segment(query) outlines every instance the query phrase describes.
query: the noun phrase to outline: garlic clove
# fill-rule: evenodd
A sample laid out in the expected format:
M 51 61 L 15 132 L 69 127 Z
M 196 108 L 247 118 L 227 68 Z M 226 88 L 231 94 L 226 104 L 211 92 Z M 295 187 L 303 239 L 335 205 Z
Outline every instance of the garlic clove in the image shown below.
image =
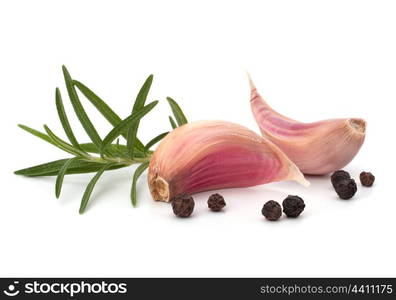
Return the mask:
M 357 118 L 343 119 L 332 119 L 311 123 L 305 123 L 299 122 L 284 116 L 273 110 L 264 100 L 258 92 L 250 77 L 249 78 L 251 93 L 251 108 L 254 116 L 260 128 L 262 135 L 270 140 L 286 153 L 286 154 L 299 168 L 305 174 L 320 175 L 330 173 L 343 168 L 355 157 L 365 140 L 366 122 L 362 119 Z
M 252 186 L 276 181 L 289 180 L 294 180 L 306 186 L 310 184 L 295 164 L 274 144 L 241 125 L 223 121 L 201 121 L 186 124 L 175 129 L 163 139 L 151 158 L 148 174 L 148 181 L 151 194 L 154 200 L 169 202 L 175 196 L 182 193 L 191 194 L 208 190 L 227 188 Z

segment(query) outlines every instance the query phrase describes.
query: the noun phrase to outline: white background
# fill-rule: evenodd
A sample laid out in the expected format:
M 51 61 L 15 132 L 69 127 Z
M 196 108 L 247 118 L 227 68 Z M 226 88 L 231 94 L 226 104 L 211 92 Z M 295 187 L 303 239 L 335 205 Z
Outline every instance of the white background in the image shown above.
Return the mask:
M 209 1 L 1 1 L 0 3 L 0 83 L 1 119 L 0 276 L 396 276 L 395 241 L 395 145 L 394 122 L 396 90 L 396 5 L 393 1 Z M 368 121 L 367 139 L 360 153 L 346 169 L 355 177 L 363 170 L 372 171 L 378 179 L 372 189 L 359 187 L 357 195 L 350 201 L 339 200 L 331 187 L 328 177 L 310 177 L 311 187 L 305 188 L 295 183 L 279 183 L 249 188 L 220 191 L 227 201 L 226 211 L 216 214 L 207 210 L 206 202 L 209 192 L 195 195 L 196 209 L 190 220 L 173 217 L 169 204 L 152 202 L 143 176 L 139 183 L 139 208 L 132 209 L 129 198 L 132 168 L 106 173 L 98 182 L 85 215 L 78 215 L 79 201 L 92 174 L 66 177 L 61 198 L 55 200 L 54 191 L 55 178 L 25 178 L 14 175 L 13 170 L 64 157 L 64 153 L 17 128 L 19 122 L 40 130 L 45 122 L 59 135 L 65 136 L 57 118 L 54 100 L 54 89 L 58 85 L 67 99 L 61 71 L 61 64 L 66 65 L 74 78 L 83 81 L 109 103 L 123 118 L 129 114 L 133 100 L 143 81 L 152 72 L 155 76 L 149 100 L 160 99 L 160 104 L 143 121 L 139 134 L 144 141 L 169 128 L 167 117 L 171 113 L 164 97 L 171 96 L 179 102 L 190 120 L 222 119 L 240 123 L 259 132 L 249 108 L 249 93 L 245 70 L 251 73 L 261 94 L 280 112 L 292 118 L 307 122 L 334 117 L 362 117 Z M 261 215 L 261 207 L 269 198 L 280 202 L 289 194 L 298 194 L 306 201 L 306 209 L 299 219 L 268 222 Z M 103 137 L 111 128 L 84 99 L 86 108 Z M 89 141 L 67 102 L 67 109 L 80 141 Z

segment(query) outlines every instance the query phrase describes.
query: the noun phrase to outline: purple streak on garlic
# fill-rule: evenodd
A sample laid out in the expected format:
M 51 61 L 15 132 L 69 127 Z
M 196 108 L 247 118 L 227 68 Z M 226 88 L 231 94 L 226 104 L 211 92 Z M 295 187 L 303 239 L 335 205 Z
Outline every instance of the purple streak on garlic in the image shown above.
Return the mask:
M 297 167 L 277 146 L 250 130 L 240 125 L 223 121 L 201 121 L 186 124 L 174 130 L 163 139 L 151 158 L 148 174 L 148 181 L 151 194 L 154 200 L 169 202 L 172 197 L 181 193 L 191 194 L 204 191 L 226 188 L 245 187 L 283 180 L 295 180 L 306 186 L 309 184 Z
M 362 119 L 357 118 L 343 119 L 332 119 L 311 123 L 302 123 L 283 116 L 272 109 L 264 100 L 257 91 L 257 90 L 249 76 L 251 91 L 251 106 L 253 114 L 260 128 L 262 135 L 270 140 L 278 146 L 300 169 L 305 174 L 320 175 L 330 173 L 343 168 L 353 159 L 361 147 L 365 138 L 366 122 Z

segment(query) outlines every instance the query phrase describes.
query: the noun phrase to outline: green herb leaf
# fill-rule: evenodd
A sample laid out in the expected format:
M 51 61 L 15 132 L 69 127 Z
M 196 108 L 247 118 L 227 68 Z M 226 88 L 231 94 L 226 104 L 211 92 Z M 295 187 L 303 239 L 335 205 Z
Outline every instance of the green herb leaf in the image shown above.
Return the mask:
M 76 80 L 73 80 L 74 85 L 79 89 L 82 93 L 97 109 L 108 121 L 108 122 L 114 126 L 118 125 L 122 120 L 121 119 L 110 107 L 107 103 L 86 86 L 82 83 Z
M 85 111 L 79 99 L 76 91 L 71 77 L 68 71 L 65 66 L 62 66 L 65 81 L 68 93 L 75 112 L 81 123 L 86 132 L 91 139 L 93 143 L 100 147 L 102 141 L 100 137 Z
M 158 101 L 153 101 L 137 112 L 123 120 L 122 122 L 112 129 L 109 133 L 104 139 L 101 148 L 101 154 L 106 149 L 108 145 L 112 143 L 122 132 L 123 130 L 135 122 L 139 120 L 150 111 L 157 105 Z
M 169 97 L 167 97 L 167 100 L 169 104 L 171 107 L 173 113 L 179 126 L 181 126 L 187 123 L 188 123 L 187 119 L 182 111 L 180 107 L 176 102 L 176 101 Z
M 152 84 L 153 79 L 153 75 L 150 75 L 146 80 L 143 85 L 138 94 L 134 103 L 132 111 L 132 115 L 144 107 L 150 88 Z M 138 121 L 137 121 L 129 127 L 127 137 L 127 147 L 129 152 L 129 156 L 132 158 L 133 156 L 138 127 L 140 122 Z
M 56 176 L 59 172 L 62 167 L 70 158 L 48 162 L 43 164 L 42 164 L 19 170 L 14 172 L 17 175 L 32 177 L 47 176 Z M 67 170 L 65 174 L 81 174 L 86 173 L 97 172 L 102 166 L 103 168 L 103 163 L 80 160 L 76 161 L 73 161 Z M 122 168 L 128 166 L 120 164 L 119 165 L 115 165 L 108 169 L 110 170 Z
M 141 174 L 148 168 L 149 164 L 149 162 L 145 162 L 145 163 L 140 164 L 138 168 L 136 169 L 134 173 L 133 178 L 131 193 L 131 198 L 132 204 L 135 208 L 137 204 L 137 192 L 136 187 L 137 181 Z
M 79 212 L 81 214 L 83 214 L 86 208 L 90 197 L 92 193 L 94 187 L 101 175 L 109 168 L 114 165 L 114 163 L 110 163 L 105 165 L 96 173 L 96 174 L 91 180 L 87 186 L 87 187 L 82 198 L 80 207 Z
M 74 147 L 58 137 L 47 127 L 49 126 L 44 125 L 44 128 L 50 138 L 52 139 L 56 146 L 64 151 L 77 156 L 83 157 L 87 156 L 85 155 L 87 154 L 78 149 L 74 148 Z
M 65 111 L 59 88 L 56 88 L 56 105 L 60 121 L 69 140 L 74 147 L 80 150 L 82 150 L 81 149 L 77 140 L 76 139 L 74 134 L 72 130 Z
M 174 120 L 171 116 L 169 116 L 169 120 L 172 127 L 172 129 L 174 129 L 178 127 Z
M 64 177 L 66 173 L 66 172 L 73 162 L 79 160 L 79 159 L 77 156 L 66 161 L 63 165 L 59 171 L 58 175 L 57 175 L 55 187 L 55 192 L 56 198 L 59 198 L 61 191 L 62 186 Z
M 165 132 L 157 136 L 151 140 L 145 145 L 145 149 L 146 151 L 148 150 L 155 144 L 164 138 L 169 132 Z
M 53 173 L 57 173 L 68 159 L 63 159 L 54 161 L 42 164 L 31 167 L 18 170 L 14 172 L 16 175 L 33 176 L 46 176 L 46 174 Z
M 24 130 L 35 136 L 40 138 L 41 139 L 55 146 L 57 146 L 56 145 L 51 138 L 47 135 L 41 132 L 24 125 L 20 124 L 18 124 L 18 128 L 19 127 Z
M 82 93 L 95 107 L 108 121 L 114 127 L 118 125 L 122 120 L 110 107 L 107 103 L 98 96 L 95 93 L 82 83 L 76 80 L 72 80 L 75 85 Z M 138 139 L 136 138 L 135 146 L 137 150 L 144 151 L 144 147 L 143 143 Z M 127 140 L 127 134 L 128 130 L 124 130 L 122 136 Z

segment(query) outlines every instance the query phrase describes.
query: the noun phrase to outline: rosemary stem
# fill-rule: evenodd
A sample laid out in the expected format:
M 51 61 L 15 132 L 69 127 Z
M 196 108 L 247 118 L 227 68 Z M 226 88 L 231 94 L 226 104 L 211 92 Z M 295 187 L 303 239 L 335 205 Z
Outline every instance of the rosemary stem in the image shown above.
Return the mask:
M 148 153 L 146 157 L 142 158 L 137 158 L 137 157 L 130 159 L 132 158 L 116 157 L 111 157 L 105 156 L 101 157 L 93 156 L 90 155 L 82 157 L 83 160 L 100 163 L 106 164 L 109 163 L 116 163 L 122 165 L 128 166 L 134 164 L 140 163 L 149 162 L 151 157 L 151 153 Z

